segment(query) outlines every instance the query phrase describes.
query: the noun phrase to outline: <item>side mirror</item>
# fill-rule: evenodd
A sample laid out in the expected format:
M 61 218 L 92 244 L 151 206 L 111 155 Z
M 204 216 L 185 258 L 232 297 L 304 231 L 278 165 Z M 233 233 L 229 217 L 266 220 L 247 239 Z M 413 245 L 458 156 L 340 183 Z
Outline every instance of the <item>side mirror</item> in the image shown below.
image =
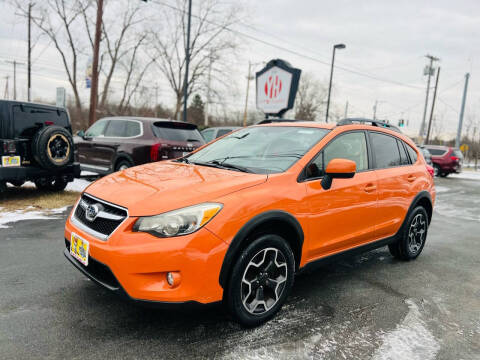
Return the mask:
M 330 189 L 334 178 L 351 178 L 355 175 L 356 169 L 356 162 L 346 159 L 339 158 L 337 159 L 332 159 L 328 164 L 321 182 L 322 188 L 326 190 Z
M 81 130 L 77 132 L 76 135 L 83 138 L 85 134 L 85 131 L 83 130 Z

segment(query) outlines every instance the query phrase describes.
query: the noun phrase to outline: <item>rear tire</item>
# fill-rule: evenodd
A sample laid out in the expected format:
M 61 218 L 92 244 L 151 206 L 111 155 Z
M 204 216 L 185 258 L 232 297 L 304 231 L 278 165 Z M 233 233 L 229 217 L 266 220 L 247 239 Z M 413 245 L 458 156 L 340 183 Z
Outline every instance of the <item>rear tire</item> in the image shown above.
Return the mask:
M 9 181 L 9 183 L 16 187 L 21 187 L 25 182 L 26 181 L 17 180 L 15 181 Z
M 59 192 L 64 190 L 68 184 L 68 181 L 65 180 L 59 177 L 51 179 L 49 179 L 43 178 L 35 180 L 34 182 L 37 189 L 43 191 L 48 191 Z
M 271 319 L 281 308 L 291 290 L 294 281 L 295 261 L 293 253 L 287 242 L 278 235 L 263 235 L 254 240 L 247 248 L 243 250 L 233 268 L 228 284 L 225 289 L 224 300 L 228 310 L 234 320 L 246 327 L 255 327 Z
M 449 173 L 443 172 L 441 174 L 440 172 L 440 177 L 446 177 L 450 174 Z
M 400 239 L 396 242 L 388 245 L 391 255 L 397 259 L 407 261 L 415 259 L 419 256 L 423 249 L 425 244 L 428 231 L 428 215 L 424 207 L 418 206 L 408 215 L 408 219 L 400 233 Z
M 127 159 L 122 159 L 117 163 L 115 167 L 115 171 L 119 171 L 124 170 L 133 166 L 130 161 L 126 160 Z

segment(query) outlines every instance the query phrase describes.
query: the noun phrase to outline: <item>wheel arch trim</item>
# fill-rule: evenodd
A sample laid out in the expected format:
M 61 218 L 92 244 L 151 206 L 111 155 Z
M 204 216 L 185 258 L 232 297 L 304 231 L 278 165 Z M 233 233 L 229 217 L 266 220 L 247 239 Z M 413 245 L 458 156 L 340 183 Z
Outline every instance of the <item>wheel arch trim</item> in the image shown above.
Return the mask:
M 262 226 L 267 224 L 270 222 L 282 222 L 293 229 L 297 236 L 297 254 L 294 248 L 293 250 L 296 262 L 296 267 L 298 267 L 301 259 L 304 237 L 303 229 L 297 219 L 291 214 L 282 210 L 271 210 L 259 214 L 252 218 L 246 223 L 241 228 L 234 237 L 229 246 L 221 267 L 219 278 L 219 282 L 222 288 L 225 288 L 232 269 L 234 265 L 235 256 L 242 250 L 244 244 L 247 244 L 249 235 Z

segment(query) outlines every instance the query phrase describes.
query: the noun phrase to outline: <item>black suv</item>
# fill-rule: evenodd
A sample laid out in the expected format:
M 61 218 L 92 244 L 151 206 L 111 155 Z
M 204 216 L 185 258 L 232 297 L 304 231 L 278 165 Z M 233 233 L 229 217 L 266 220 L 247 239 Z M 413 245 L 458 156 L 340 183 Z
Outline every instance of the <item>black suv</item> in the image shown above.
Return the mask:
M 7 182 L 15 186 L 21 186 L 27 181 L 33 181 L 38 189 L 44 190 L 59 191 L 63 190 L 69 182 L 80 175 L 80 165 L 74 162 L 74 149 L 72 135 L 72 130 L 68 113 L 65 109 L 47 105 L 5 100 L 0 100 L 0 192 L 5 191 Z

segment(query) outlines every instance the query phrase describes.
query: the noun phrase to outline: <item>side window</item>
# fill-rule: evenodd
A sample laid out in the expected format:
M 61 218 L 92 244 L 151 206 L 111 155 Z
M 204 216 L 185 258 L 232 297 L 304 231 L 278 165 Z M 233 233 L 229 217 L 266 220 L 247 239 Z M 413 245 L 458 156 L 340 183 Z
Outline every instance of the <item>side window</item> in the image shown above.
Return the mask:
M 220 137 L 231 132 L 231 129 L 219 129 L 217 133 L 216 138 Z
M 207 129 L 209 130 L 205 130 L 201 133 L 207 143 L 213 140 L 214 133 L 214 129 Z
M 110 120 L 109 124 L 106 129 L 105 134 L 106 137 L 125 137 L 126 125 L 127 121 L 121 120 Z
M 411 163 L 414 164 L 417 160 L 417 152 L 408 145 L 406 147 L 411 160 Z
M 398 149 L 396 138 L 394 137 L 376 132 L 370 132 L 370 136 L 376 164 L 376 168 L 380 169 L 385 168 L 399 166 L 401 163 L 399 148 Z
M 328 163 L 333 159 L 340 158 L 351 160 L 356 163 L 356 171 L 368 170 L 368 157 L 366 140 L 364 132 L 351 132 L 337 137 L 328 144 L 306 168 L 306 174 L 307 178 L 314 178 L 323 176 Z
M 410 163 L 409 159 L 406 152 L 403 142 L 403 141 L 397 139 L 397 143 L 400 151 L 400 157 L 401 165 L 409 165 Z
M 100 120 L 95 123 L 86 131 L 85 136 L 88 137 L 97 137 L 103 135 L 104 133 L 105 128 L 108 122 L 107 120 Z
M 127 121 L 126 124 L 125 136 L 127 137 L 131 137 L 138 136 L 141 134 L 141 124 L 135 121 Z

